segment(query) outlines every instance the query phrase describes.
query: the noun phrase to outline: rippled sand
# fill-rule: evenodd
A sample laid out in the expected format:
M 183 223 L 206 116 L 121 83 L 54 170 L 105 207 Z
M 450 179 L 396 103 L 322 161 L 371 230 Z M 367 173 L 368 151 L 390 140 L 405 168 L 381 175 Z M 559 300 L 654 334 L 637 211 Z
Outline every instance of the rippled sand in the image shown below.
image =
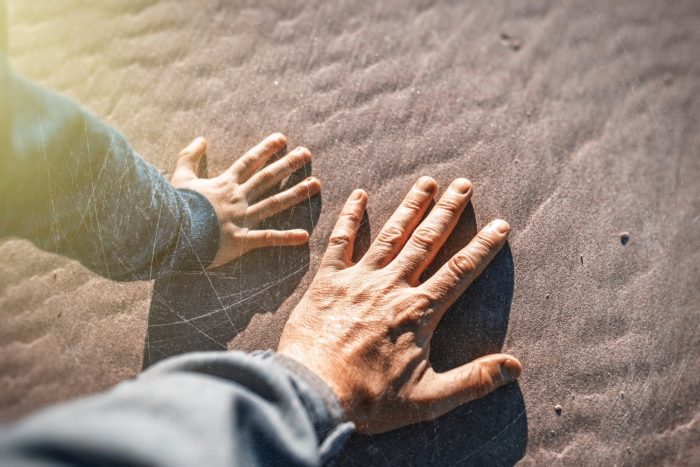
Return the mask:
M 691 464 L 700 461 L 700 211 L 700 5 L 696 2 L 556 2 L 544 3 L 391 1 L 387 2 L 266 2 L 182 1 L 175 2 L 10 0 L 11 55 L 18 71 L 76 98 L 123 132 L 151 163 L 172 171 L 177 151 L 200 133 L 210 139 L 209 170 L 220 170 L 271 130 L 285 132 L 292 146 L 304 144 L 314 152 L 313 173 L 323 181 L 323 197 L 272 222 L 314 228 L 309 248 L 254 253 L 219 271 L 149 283 L 117 284 L 95 276 L 77 264 L 36 250 L 26 242 L 11 239 L 0 244 L 0 417 L 8 421 L 50 403 L 108 388 L 157 360 L 185 350 L 274 348 L 286 318 L 312 277 L 341 203 L 354 187 L 363 187 L 371 196 L 359 249 L 373 237 L 418 175 L 433 175 L 444 188 L 455 176 L 468 176 L 475 184 L 473 203 L 446 249 L 453 252 L 490 219 L 500 215 L 514 226 L 509 247 L 443 322 L 432 345 L 434 366 L 443 369 L 501 347 L 522 359 L 526 370 L 520 383 L 447 415 L 438 421 L 369 439 L 353 439 L 341 465 L 513 463 L 536 464 Z

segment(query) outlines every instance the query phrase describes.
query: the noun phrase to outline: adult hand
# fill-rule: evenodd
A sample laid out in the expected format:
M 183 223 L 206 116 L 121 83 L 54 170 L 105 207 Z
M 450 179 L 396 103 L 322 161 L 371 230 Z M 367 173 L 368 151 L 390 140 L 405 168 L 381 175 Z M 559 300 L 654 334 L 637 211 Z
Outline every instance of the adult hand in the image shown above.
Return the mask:
M 288 190 L 265 198 L 266 193 L 282 180 L 311 161 L 312 156 L 308 149 L 301 147 L 297 148 L 278 160 L 264 167 L 270 158 L 286 146 L 286 136 L 275 132 L 246 153 L 228 169 L 214 178 L 200 178 L 198 172 L 200 160 L 206 151 L 206 141 L 201 137 L 196 139 L 180 153 L 171 182 L 174 187 L 194 190 L 206 197 L 215 209 L 220 225 L 220 242 L 218 251 L 210 267 L 221 266 L 251 250 L 271 246 L 295 246 L 305 244 L 309 238 L 308 232 L 302 229 L 281 231 L 277 230 L 256 230 L 252 228 L 261 221 L 312 197 L 320 191 L 320 180 L 311 176 Z
M 489 355 L 443 373 L 435 372 L 429 362 L 430 342 L 435 329 L 447 309 L 465 290 L 504 245 L 511 227 L 505 221 L 495 220 L 481 230 L 472 241 L 422 284 L 419 279 L 451 232 L 471 197 L 472 185 L 467 179 L 456 179 L 424 220 L 420 222 L 437 190 L 437 183 L 429 177 L 421 177 L 414 186 L 360 261 L 354 265 L 351 260 L 354 241 L 366 206 L 367 194 L 361 190 L 354 191 L 345 205 L 329 240 L 329 244 L 318 273 L 284 328 L 278 351 L 304 364 L 323 379 L 336 393 L 348 419 L 354 422 L 362 433 L 379 433 L 416 422 L 434 419 L 519 377 L 523 367 L 517 359 L 505 354 Z

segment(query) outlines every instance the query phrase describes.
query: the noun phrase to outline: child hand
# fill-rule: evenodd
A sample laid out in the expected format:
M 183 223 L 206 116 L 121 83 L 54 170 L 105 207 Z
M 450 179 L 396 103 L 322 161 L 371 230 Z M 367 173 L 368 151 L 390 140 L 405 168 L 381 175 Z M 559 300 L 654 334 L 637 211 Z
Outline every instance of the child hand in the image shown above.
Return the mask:
M 299 147 L 280 159 L 264 167 L 271 157 L 286 146 L 286 136 L 275 132 L 247 152 L 228 169 L 214 178 L 199 178 L 198 173 L 199 162 L 206 150 L 205 138 L 197 138 L 180 153 L 171 182 L 174 187 L 190 189 L 204 195 L 215 209 L 220 225 L 220 240 L 219 249 L 209 268 L 221 266 L 253 249 L 274 246 L 296 246 L 308 243 L 309 233 L 304 229 L 286 230 L 258 230 L 253 228 L 259 222 L 312 197 L 320 192 L 320 181 L 314 177 L 310 177 L 285 191 L 271 196 L 265 196 L 276 184 L 311 161 L 312 155 L 307 148 Z

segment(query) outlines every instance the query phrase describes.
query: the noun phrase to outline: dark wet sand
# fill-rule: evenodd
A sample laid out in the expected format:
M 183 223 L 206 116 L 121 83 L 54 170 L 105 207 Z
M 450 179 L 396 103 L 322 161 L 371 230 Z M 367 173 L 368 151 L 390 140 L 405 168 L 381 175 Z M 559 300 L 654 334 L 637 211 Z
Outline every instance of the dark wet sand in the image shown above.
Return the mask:
M 503 349 L 520 357 L 526 368 L 520 383 L 430 423 L 370 439 L 354 438 L 342 460 L 342 465 L 511 463 L 522 458 L 522 464 L 686 465 L 700 462 L 700 131 L 700 5 L 696 2 L 560 2 L 544 3 L 391 1 L 357 6 L 350 2 L 286 2 L 146 1 L 64 2 L 9 0 L 13 64 L 27 75 L 74 97 L 124 132 L 146 159 L 169 171 L 180 148 L 201 133 L 210 139 L 209 170 L 219 170 L 270 131 L 283 131 L 293 145 L 307 145 L 316 155 L 312 169 L 324 184 L 322 197 L 271 223 L 314 227 L 309 248 L 255 253 L 210 275 L 211 283 L 201 274 L 150 283 L 117 284 L 95 276 L 76 263 L 40 252 L 25 241 L 10 240 L 0 244 L 0 418 L 8 421 L 51 403 L 108 388 L 157 360 L 185 350 L 228 348 L 249 350 L 276 346 L 283 324 L 313 276 L 335 217 L 345 197 L 357 186 L 370 192 L 370 206 L 359 249 L 373 237 L 418 175 L 433 175 L 444 188 L 455 176 L 468 176 L 476 186 L 473 203 L 447 247 L 453 251 L 493 217 L 504 217 L 514 226 L 509 247 L 443 322 L 433 343 L 433 361 L 444 369 L 483 353 Z

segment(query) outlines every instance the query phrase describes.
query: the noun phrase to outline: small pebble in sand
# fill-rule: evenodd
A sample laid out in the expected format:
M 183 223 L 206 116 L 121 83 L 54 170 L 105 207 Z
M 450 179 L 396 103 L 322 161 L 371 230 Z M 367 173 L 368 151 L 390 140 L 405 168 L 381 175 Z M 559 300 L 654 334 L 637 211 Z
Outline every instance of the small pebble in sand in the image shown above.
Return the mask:
M 625 231 L 620 234 L 620 241 L 622 245 L 626 245 L 629 241 L 630 240 L 630 236 L 629 232 Z
M 550 296 L 548 295 L 550 294 L 546 294 L 545 299 L 548 300 Z
M 520 50 L 522 46 L 522 42 L 521 41 L 516 39 L 512 39 L 509 43 L 509 46 L 512 50 L 516 51 Z
M 623 399 L 624 399 L 624 391 L 621 391 L 620 394 L 620 398 Z
M 500 39 L 502 40 L 503 44 L 507 46 L 514 51 L 519 51 L 522 46 L 522 41 L 513 37 L 503 31 L 500 35 Z
M 554 406 L 555 413 L 559 416 L 562 414 L 562 410 L 563 410 L 561 405 L 558 404 Z
M 584 263 L 583 259 L 583 255 L 580 255 L 580 260 L 582 266 Z

